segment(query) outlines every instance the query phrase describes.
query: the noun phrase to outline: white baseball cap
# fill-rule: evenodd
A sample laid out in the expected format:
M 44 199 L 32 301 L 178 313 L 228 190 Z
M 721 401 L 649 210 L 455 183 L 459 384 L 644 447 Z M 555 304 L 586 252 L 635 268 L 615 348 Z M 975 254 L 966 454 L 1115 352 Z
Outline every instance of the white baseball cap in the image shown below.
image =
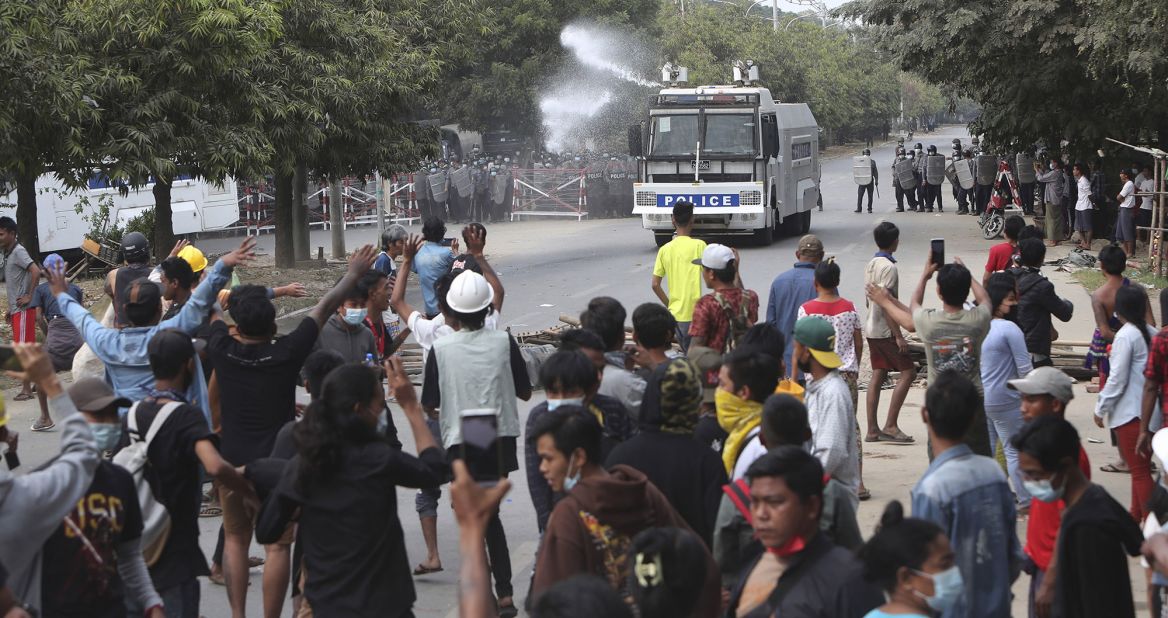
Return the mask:
M 731 261 L 736 259 L 734 253 L 729 247 L 719 244 L 710 244 L 704 250 L 701 258 L 693 260 L 693 264 L 698 265 L 715 270 L 720 270 L 726 268 Z

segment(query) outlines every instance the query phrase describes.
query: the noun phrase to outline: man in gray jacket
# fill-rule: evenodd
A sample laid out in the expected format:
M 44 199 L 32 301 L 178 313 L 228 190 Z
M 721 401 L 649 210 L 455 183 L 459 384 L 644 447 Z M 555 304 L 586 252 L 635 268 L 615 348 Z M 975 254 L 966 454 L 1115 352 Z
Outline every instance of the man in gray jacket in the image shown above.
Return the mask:
M 48 356 L 39 345 L 17 345 L 15 349 L 24 371 L 23 378 L 34 383 L 46 396 L 54 418 L 64 419 L 60 454 L 43 467 L 19 477 L 13 476 L 9 470 L 0 470 L 0 546 L 5 566 L 10 570 L 9 588 L 21 604 L 37 607 L 41 601 L 42 546 L 60 525 L 62 520 L 75 506 L 92 481 L 99 459 L 96 441 L 87 421 L 77 410 L 58 380 Z M 9 432 L 6 413 L 0 410 L 0 441 L 7 441 Z
M 1065 178 L 1061 169 L 1061 162 L 1056 158 L 1051 158 L 1048 171 L 1041 170 L 1041 163 L 1035 163 L 1036 181 L 1044 185 L 1044 217 L 1047 246 L 1057 246 L 1062 238 L 1062 199 L 1065 192 Z

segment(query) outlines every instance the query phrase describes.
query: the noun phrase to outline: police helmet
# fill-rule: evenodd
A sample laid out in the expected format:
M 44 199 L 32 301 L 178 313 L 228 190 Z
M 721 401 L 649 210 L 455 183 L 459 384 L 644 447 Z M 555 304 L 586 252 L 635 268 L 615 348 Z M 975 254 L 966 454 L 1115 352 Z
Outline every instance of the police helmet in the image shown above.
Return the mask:
M 870 156 L 871 152 L 870 153 L 870 149 L 865 148 L 862 154 L 865 156 Z
M 930 145 L 928 148 L 928 154 L 936 154 L 937 152 L 937 147 L 934 145 Z
M 919 151 L 923 149 L 923 147 L 921 143 L 917 143 L 914 147 L 914 151 L 915 150 Z

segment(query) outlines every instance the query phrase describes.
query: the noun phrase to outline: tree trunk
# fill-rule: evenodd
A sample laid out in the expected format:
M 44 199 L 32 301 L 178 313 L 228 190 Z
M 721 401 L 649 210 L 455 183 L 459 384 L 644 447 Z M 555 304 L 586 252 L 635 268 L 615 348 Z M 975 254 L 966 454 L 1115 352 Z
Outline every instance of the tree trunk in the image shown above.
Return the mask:
M 33 174 L 22 174 L 17 177 L 17 206 L 16 215 L 18 230 L 18 240 L 29 253 L 33 260 L 40 262 L 40 252 L 38 234 L 38 227 L 36 197 L 36 182 L 37 176 Z
M 160 260 L 169 254 L 175 242 L 175 237 L 173 231 L 173 219 L 171 205 L 172 178 L 157 178 L 152 190 L 155 200 L 153 245 L 154 255 Z
M 291 268 L 295 266 L 296 258 L 294 247 L 294 239 L 295 235 L 293 197 L 293 174 L 284 172 L 277 172 L 274 179 L 275 189 L 275 264 L 277 268 Z
M 340 180 L 335 180 L 330 182 L 329 214 L 332 244 L 332 256 L 334 260 L 344 260 L 346 256 L 344 231 L 343 210 L 343 188 Z
M 297 163 L 293 183 L 293 208 L 294 252 L 296 261 L 305 261 L 310 259 L 311 250 L 309 232 L 309 224 L 307 202 L 308 198 L 307 185 L 307 169 L 305 163 Z

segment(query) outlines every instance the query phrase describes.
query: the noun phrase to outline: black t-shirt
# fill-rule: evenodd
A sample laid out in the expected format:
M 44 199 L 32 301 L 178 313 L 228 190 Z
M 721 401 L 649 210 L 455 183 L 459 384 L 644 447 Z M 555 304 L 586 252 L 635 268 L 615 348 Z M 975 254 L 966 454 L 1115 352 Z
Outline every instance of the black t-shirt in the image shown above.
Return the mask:
M 300 456 L 289 461 L 274 497 L 265 503 L 256 528 L 257 540 L 262 542 L 279 537 L 296 507 L 300 507 L 299 538 L 304 551 L 304 562 L 308 575 L 304 595 L 318 616 L 333 616 L 390 618 L 409 615 L 416 597 L 397 507 L 397 487 L 418 488 L 437 486 L 446 479 L 449 471 L 439 448 L 428 448 L 415 458 L 378 439 L 361 444 L 349 443 L 343 448 L 337 473 L 327 480 L 310 482 L 303 488 L 299 486 Z
M 712 415 L 701 415 L 694 430 L 694 438 L 699 442 L 707 446 L 720 455 L 728 435 L 721 427 L 718 422 L 716 416 Z
M 437 409 L 441 407 L 441 397 L 439 383 L 439 373 L 434 349 L 427 356 L 426 364 L 424 369 L 423 388 L 421 400 L 422 405 L 429 408 Z M 512 376 L 515 389 L 517 395 L 531 391 L 530 379 L 527 373 L 526 363 L 515 339 L 509 336 L 510 350 L 510 363 Z
M 319 330 L 314 318 L 304 318 L 293 332 L 270 343 L 244 344 L 233 339 L 223 321 L 212 323 L 207 350 L 216 371 L 220 395 L 222 439 L 221 453 L 226 460 L 237 466 L 271 454 L 278 431 L 295 417 L 295 397 L 301 368 L 306 357 L 312 352 Z
M 49 617 L 86 617 L 121 618 L 126 615 L 122 583 L 117 569 L 116 550 L 119 544 L 141 537 L 143 524 L 137 495 L 131 475 L 121 467 L 102 460 L 97 468 L 92 482 L 68 518 L 90 543 L 88 547 L 71 527 L 63 522 L 43 546 L 42 591 L 42 615 Z
M 198 543 L 198 519 L 201 501 L 200 463 L 195 451 L 196 442 L 209 439 L 214 444 L 218 444 L 218 437 L 210 431 L 201 410 L 184 403 L 172 413 L 153 440 L 147 454 L 150 466 L 151 486 L 157 499 L 166 507 L 171 521 L 171 529 L 164 549 L 159 559 L 150 571 L 156 590 L 164 590 L 196 577 L 209 574 L 205 558 Z M 137 405 L 138 427 L 144 437 L 162 405 L 152 400 L 144 400 Z

